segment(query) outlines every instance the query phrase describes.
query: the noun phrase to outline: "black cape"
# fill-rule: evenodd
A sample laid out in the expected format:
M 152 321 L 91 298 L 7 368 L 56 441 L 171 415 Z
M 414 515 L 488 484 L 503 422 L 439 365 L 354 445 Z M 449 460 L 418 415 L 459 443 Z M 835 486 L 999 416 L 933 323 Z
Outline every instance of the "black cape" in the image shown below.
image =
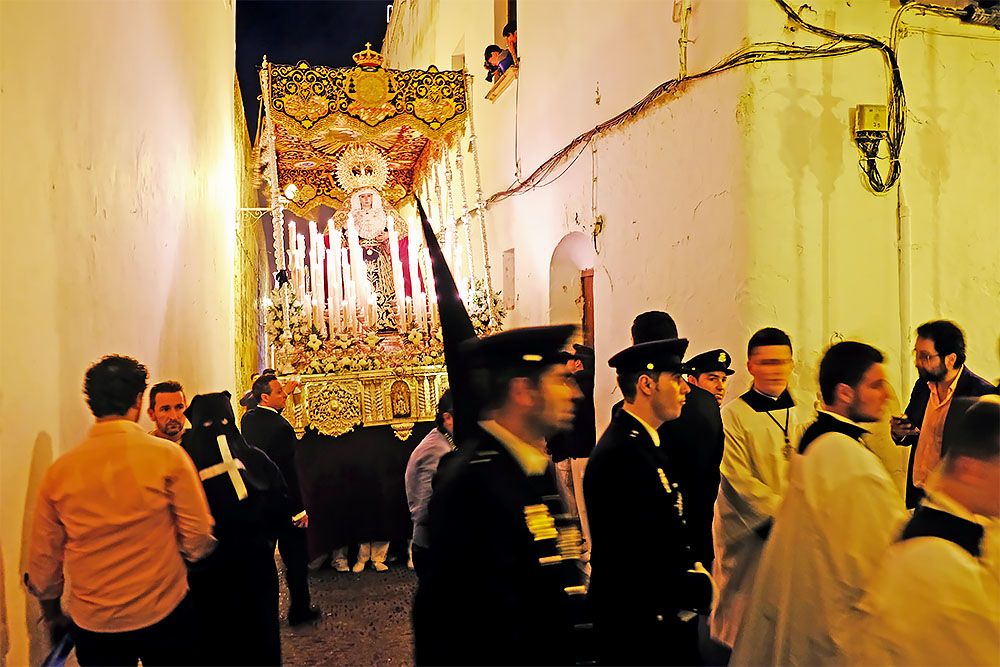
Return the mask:
M 285 484 L 277 467 L 263 452 L 248 445 L 237 430 L 228 392 L 194 396 L 187 413 L 194 427 L 184 434 L 181 444 L 203 477 L 222 461 L 218 436 L 223 436 L 230 455 L 239 466 L 238 474 L 245 488 L 246 497 L 241 499 L 228 472 L 204 478 L 202 482 L 215 523 L 216 549 L 208 558 L 189 567 L 190 596 L 197 611 L 201 633 L 198 655 L 208 665 L 281 665 L 277 572 L 274 560 L 274 540 L 282 524 L 288 521 L 289 504 Z

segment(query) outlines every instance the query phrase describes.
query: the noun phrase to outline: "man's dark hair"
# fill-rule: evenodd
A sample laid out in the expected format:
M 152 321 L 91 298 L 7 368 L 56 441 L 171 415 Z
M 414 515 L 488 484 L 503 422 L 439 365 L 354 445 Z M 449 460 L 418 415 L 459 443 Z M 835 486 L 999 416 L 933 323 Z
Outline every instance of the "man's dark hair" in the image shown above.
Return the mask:
M 916 329 L 917 336 L 933 341 L 936 353 L 943 359 L 949 354 L 956 354 L 955 368 L 963 366 L 966 360 L 966 344 L 963 332 L 954 322 L 946 320 L 934 320 L 921 325 Z
M 1000 397 L 988 395 L 978 399 L 960 398 L 955 399 L 950 411 L 960 410 L 960 416 L 956 427 L 945 445 L 947 450 L 945 457 L 946 467 L 958 457 L 966 457 L 984 461 L 990 461 L 1000 456 Z
M 509 394 L 509 385 L 515 378 L 525 378 L 536 387 L 542 374 L 549 369 L 550 365 L 527 367 L 513 367 L 500 369 L 476 370 L 473 374 L 474 381 L 477 387 L 483 410 L 488 411 L 498 409 L 508 402 Z
M 85 372 L 84 391 L 87 402 L 93 415 L 98 418 L 110 416 L 124 416 L 136 403 L 137 398 L 144 393 L 147 385 L 148 373 L 146 367 L 133 358 L 119 355 L 107 355 Z
M 879 350 L 867 344 L 855 341 L 844 341 L 833 345 L 826 352 L 821 361 L 819 369 L 819 383 L 823 402 L 831 406 L 835 400 L 836 388 L 840 383 L 855 388 L 861 380 L 864 375 L 873 365 L 884 361 L 884 356 Z
M 452 395 L 450 388 L 449 387 L 440 397 L 437 407 L 435 419 L 435 423 L 438 429 L 443 432 L 445 431 L 443 417 L 445 413 L 454 414 L 454 409 Z
M 516 21 L 509 21 L 504 27 L 502 32 L 502 36 L 506 37 L 516 32 L 517 28 Z
M 174 381 L 163 381 L 151 386 L 149 394 L 149 407 L 154 410 L 156 406 L 156 396 L 161 393 L 172 393 L 179 392 L 183 393 L 182 385 L 178 382 Z
M 502 51 L 502 50 L 499 46 L 491 44 L 485 48 L 484 54 L 484 58 L 488 64 L 490 56 L 494 53 L 498 53 Z
M 253 400 L 255 404 L 260 402 L 263 395 L 269 395 L 272 391 L 270 382 L 278 380 L 276 376 L 272 374 L 263 374 L 254 380 L 251 390 Z
M 752 353 L 757 347 L 781 345 L 787 346 L 791 349 L 791 342 L 788 334 L 778 328 L 770 327 L 766 327 L 759 330 L 752 335 L 748 343 L 747 351 L 748 357 L 752 355 Z
M 631 334 L 634 344 L 639 344 L 659 340 L 679 338 L 676 324 L 670 315 L 663 311 L 647 311 L 636 316 L 631 327 Z
M 654 382 L 658 381 L 661 371 L 634 371 L 636 372 L 619 373 L 617 376 L 617 382 L 625 400 L 630 403 L 634 401 L 637 394 L 637 385 L 638 381 L 642 375 L 649 376 Z

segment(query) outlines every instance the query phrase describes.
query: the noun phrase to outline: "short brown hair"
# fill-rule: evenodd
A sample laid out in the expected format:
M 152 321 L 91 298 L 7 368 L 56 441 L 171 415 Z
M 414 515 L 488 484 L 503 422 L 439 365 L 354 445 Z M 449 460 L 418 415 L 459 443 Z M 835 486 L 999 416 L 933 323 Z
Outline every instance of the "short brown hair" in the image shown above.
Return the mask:
M 183 394 L 183 389 L 181 384 L 176 381 L 169 380 L 167 381 L 163 381 L 153 385 L 150 389 L 149 394 L 149 407 L 154 410 L 156 406 L 156 396 L 161 393 L 172 393 L 179 392 Z

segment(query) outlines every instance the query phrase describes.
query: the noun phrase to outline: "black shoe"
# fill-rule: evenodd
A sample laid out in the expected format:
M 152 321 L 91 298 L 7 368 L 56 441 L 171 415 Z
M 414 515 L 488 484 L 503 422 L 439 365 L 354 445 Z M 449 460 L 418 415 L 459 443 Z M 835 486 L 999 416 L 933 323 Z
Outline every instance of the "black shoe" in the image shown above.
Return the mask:
M 289 611 L 288 618 L 289 625 L 293 627 L 317 621 L 321 616 L 321 611 L 317 606 L 313 605 L 308 608 L 301 610 Z

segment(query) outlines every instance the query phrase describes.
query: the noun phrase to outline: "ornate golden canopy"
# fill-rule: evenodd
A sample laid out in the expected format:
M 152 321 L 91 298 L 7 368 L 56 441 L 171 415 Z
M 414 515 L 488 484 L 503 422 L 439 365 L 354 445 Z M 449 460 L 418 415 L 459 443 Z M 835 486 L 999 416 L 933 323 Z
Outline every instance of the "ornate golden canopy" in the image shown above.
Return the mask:
M 386 200 L 395 205 L 412 193 L 414 172 L 431 140 L 447 139 L 464 128 L 467 109 L 466 91 L 463 71 L 439 71 L 432 66 L 427 70 L 388 70 L 381 67 L 381 56 L 369 48 L 355 55 L 357 66 L 347 68 L 315 67 L 302 60 L 295 65 L 266 64 L 267 70 L 262 79 L 268 87 L 269 114 L 273 122 L 278 176 L 281 192 L 293 182 L 298 190 L 286 206 L 297 215 L 307 217 L 320 203 L 339 209 L 347 194 L 338 185 L 334 176 L 341 152 L 351 145 L 368 142 L 382 151 L 389 164 L 389 177 L 383 193 Z

